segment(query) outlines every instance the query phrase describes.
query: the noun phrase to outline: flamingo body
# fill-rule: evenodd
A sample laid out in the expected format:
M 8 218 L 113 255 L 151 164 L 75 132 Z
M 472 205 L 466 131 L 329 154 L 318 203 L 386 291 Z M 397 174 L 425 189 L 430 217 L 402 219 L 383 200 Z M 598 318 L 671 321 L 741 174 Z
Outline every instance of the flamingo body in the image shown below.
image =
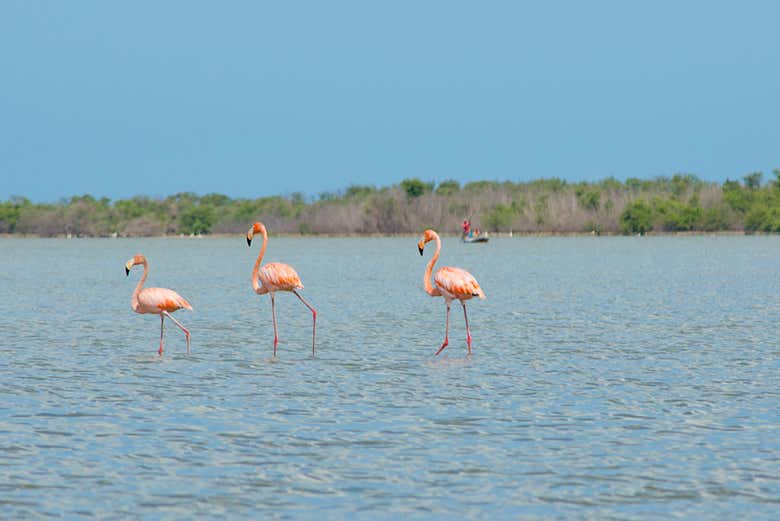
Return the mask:
M 438 270 L 434 276 L 434 281 L 437 287 L 445 298 L 461 300 L 468 300 L 476 296 L 482 299 L 486 299 L 485 295 L 474 276 L 467 271 L 456 267 L 443 267 Z
M 263 287 L 268 291 L 291 291 L 295 289 L 303 289 L 304 287 L 296 271 L 290 266 L 283 263 L 274 262 L 263 265 L 259 268 L 258 275 Z
M 465 302 L 473 297 L 486 298 L 485 294 L 474 276 L 467 271 L 456 267 L 443 267 L 438 270 L 433 278 L 435 285 L 431 284 L 431 277 L 434 266 L 440 254 L 441 246 L 441 239 L 435 231 L 429 229 L 424 232 L 423 238 L 418 242 L 418 250 L 422 256 L 425 244 L 431 241 L 436 241 L 436 251 L 427 265 L 423 282 L 426 293 L 434 297 L 443 296 L 446 304 L 445 338 L 435 357 L 448 345 L 449 318 L 451 302 L 456 299 L 462 304 L 467 334 L 468 355 L 471 355 L 471 338 Z
M 132 306 L 134 311 L 138 313 L 147 313 L 160 314 L 164 311 L 169 312 L 173 312 L 183 308 L 189 310 L 193 309 L 189 302 L 173 290 L 165 288 L 145 288 L 138 294 L 137 303 Z
M 249 230 L 246 237 L 249 247 L 255 233 L 261 233 L 263 240 L 261 248 L 252 272 L 252 283 L 254 291 L 261 295 L 269 293 L 271 298 L 274 333 L 274 357 L 276 356 L 278 340 L 278 333 L 275 309 L 275 292 L 280 291 L 292 292 L 312 313 L 313 320 L 312 337 L 312 356 L 315 352 L 316 321 L 317 311 L 296 291 L 304 287 L 295 269 L 285 263 L 273 262 L 260 266 L 265 253 L 268 241 L 267 231 L 263 223 L 257 221 Z
M 163 349 L 164 318 L 168 316 L 185 334 L 187 345 L 187 353 L 190 354 L 190 332 L 178 321 L 170 313 L 183 308 L 189 310 L 193 309 L 189 302 L 175 291 L 165 288 L 142 288 L 148 274 L 149 268 L 147 259 L 140 254 L 129 260 L 125 265 L 125 271 L 128 276 L 132 267 L 136 265 L 143 265 L 144 271 L 131 297 L 131 308 L 138 314 L 156 314 L 160 316 L 161 324 L 160 344 L 158 352 L 162 356 Z

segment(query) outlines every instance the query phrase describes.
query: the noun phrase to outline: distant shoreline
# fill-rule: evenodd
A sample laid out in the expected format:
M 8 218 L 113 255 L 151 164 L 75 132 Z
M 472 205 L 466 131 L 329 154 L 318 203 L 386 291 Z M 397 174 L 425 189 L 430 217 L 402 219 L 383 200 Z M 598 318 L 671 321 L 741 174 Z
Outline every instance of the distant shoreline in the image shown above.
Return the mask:
M 178 234 L 147 236 L 118 235 L 114 236 L 81 236 L 61 234 L 50 236 L 45 236 L 36 234 L 0 233 L 0 239 L 155 239 L 216 239 L 242 237 L 242 234 L 234 234 L 220 233 L 201 235 L 186 235 Z M 495 232 L 489 234 L 488 238 L 532 238 L 555 237 L 635 237 L 641 234 L 603 233 L 599 234 L 588 232 Z M 399 233 L 395 234 L 377 233 L 324 233 L 312 234 L 290 233 L 271 233 L 270 237 L 303 238 L 372 238 L 419 237 L 421 233 Z M 646 232 L 640 236 L 653 237 L 676 236 L 682 237 L 689 236 L 744 236 L 761 235 L 766 236 L 779 235 L 774 232 L 748 232 L 740 230 L 726 230 L 722 231 L 681 231 L 677 232 L 661 231 Z M 453 233 L 440 233 L 441 237 L 459 238 L 461 234 Z
M 174 237 L 242 235 L 253 221 L 262 220 L 274 235 L 294 237 L 386 237 L 415 235 L 430 227 L 457 237 L 465 220 L 471 223 L 471 229 L 494 233 L 497 238 L 509 235 L 523 237 L 614 235 L 731 235 L 768 232 L 780 233 L 780 169 L 774 170 L 774 178 L 765 183 L 761 171 L 743 176 L 743 182 L 728 180 L 722 184 L 706 182 L 688 173 L 646 180 L 606 178 L 600 181 L 572 183 L 554 177 L 525 182 L 474 181 L 463 185 L 451 179 L 437 183 L 408 178 L 393 186 L 352 185 L 338 192 L 322 192 L 316 200 L 297 193 L 286 196 L 232 199 L 225 195 L 182 192 L 163 198 L 140 196 L 115 201 L 86 194 L 65 199 L 55 204 L 37 204 L 19 196 L 0 203 L 0 233 L 35 237 Z

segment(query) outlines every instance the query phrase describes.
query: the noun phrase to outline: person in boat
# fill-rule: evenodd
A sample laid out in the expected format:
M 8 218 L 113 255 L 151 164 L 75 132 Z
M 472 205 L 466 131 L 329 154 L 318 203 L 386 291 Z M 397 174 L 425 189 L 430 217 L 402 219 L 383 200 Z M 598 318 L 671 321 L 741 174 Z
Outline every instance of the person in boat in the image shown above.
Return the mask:
M 467 219 L 468 220 L 464 220 L 463 225 L 463 237 L 470 237 L 473 235 L 473 231 L 471 228 L 471 221 Z

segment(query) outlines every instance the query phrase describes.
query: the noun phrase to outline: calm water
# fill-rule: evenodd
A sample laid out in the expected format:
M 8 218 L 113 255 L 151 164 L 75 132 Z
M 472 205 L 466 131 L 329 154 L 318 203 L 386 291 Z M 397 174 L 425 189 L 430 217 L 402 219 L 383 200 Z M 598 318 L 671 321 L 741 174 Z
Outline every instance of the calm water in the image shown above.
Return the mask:
M 0 240 L 0 518 L 210 519 L 221 518 L 494 518 L 555 519 L 779 518 L 780 504 L 780 237 L 604 238 L 508 238 L 469 246 L 446 238 L 441 262 L 469 269 L 483 285 L 489 300 L 468 303 L 476 355 L 467 359 L 461 308 L 453 306 L 450 345 L 438 359 L 431 359 L 443 337 L 444 304 L 421 290 L 425 259 L 416 252 L 416 239 L 271 238 L 267 258 L 295 265 L 306 286 L 304 294 L 319 311 L 318 357 L 310 358 L 310 313 L 289 293 L 277 298 L 281 338 L 279 358 L 273 361 L 270 299 L 253 294 L 248 277 L 259 245 L 249 249 L 241 236 L 231 239 Z M 171 287 L 189 299 L 196 310 L 175 314 L 192 332 L 192 356 L 186 356 L 183 335 L 172 325 L 166 327 L 166 355 L 157 357 L 159 319 L 133 313 L 128 304 L 141 268 L 124 277 L 124 262 L 138 251 L 147 255 L 152 265 L 148 285 Z

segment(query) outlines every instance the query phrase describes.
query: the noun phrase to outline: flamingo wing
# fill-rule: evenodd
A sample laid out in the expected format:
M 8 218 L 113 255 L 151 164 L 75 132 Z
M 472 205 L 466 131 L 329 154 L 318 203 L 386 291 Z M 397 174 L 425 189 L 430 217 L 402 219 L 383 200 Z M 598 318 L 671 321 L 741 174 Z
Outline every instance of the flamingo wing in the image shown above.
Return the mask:
M 172 312 L 182 308 L 192 310 L 190 303 L 176 292 L 166 288 L 146 288 L 139 293 L 138 300 L 142 307 L 149 312 L 159 313 L 163 311 Z
M 475 277 L 465 270 L 453 267 L 442 267 L 435 273 L 434 280 L 437 286 L 454 297 L 461 299 L 476 296 L 482 299 L 486 297 Z
M 282 290 L 289 291 L 295 289 L 301 289 L 304 287 L 296 271 L 289 265 L 282 263 L 269 263 L 262 266 L 259 271 L 259 276 L 263 284 L 271 291 Z

